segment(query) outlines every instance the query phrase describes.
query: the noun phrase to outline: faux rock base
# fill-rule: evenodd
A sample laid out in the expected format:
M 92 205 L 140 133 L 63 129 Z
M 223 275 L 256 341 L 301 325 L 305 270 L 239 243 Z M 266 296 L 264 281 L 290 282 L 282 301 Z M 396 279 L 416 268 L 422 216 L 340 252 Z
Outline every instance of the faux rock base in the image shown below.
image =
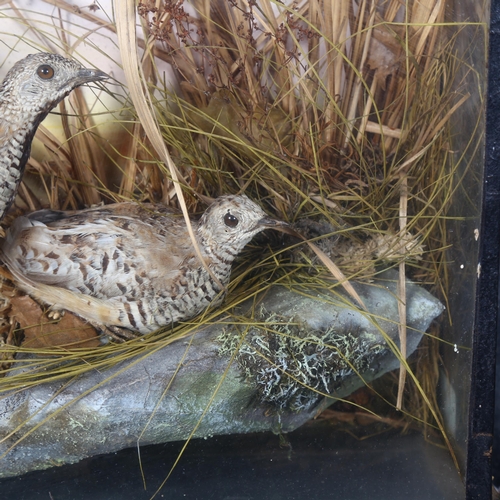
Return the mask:
M 374 284 L 353 284 L 372 316 L 351 305 L 345 294 L 335 295 L 314 289 L 294 291 L 278 286 L 273 287 L 258 305 L 252 325 L 228 323 L 213 324 L 197 331 L 192 338 L 176 342 L 146 356 L 131 359 L 104 372 L 90 371 L 68 386 L 67 382 L 43 383 L 33 388 L 4 395 L 0 401 L 0 436 L 6 437 L 0 443 L 0 477 L 8 477 L 67 463 L 73 463 L 93 455 L 109 453 L 131 446 L 185 440 L 194 432 L 193 437 L 262 431 L 289 432 L 300 426 L 338 398 L 344 398 L 366 383 L 399 366 L 399 362 L 387 344 L 384 334 L 398 346 L 398 311 L 396 293 L 396 273 L 387 272 Z M 441 303 L 421 287 L 407 281 L 407 355 L 415 350 L 431 321 L 443 311 Z M 241 313 L 253 306 L 253 302 L 242 306 Z

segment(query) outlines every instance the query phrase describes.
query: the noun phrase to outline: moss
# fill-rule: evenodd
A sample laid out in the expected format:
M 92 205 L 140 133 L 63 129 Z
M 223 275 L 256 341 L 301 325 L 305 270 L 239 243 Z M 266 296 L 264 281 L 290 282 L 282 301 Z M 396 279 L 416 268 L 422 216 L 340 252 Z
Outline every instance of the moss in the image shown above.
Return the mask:
M 261 311 L 256 319 L 260 326 L 251 325 L 242 333 L 233 328 L 225 330 L 217 339 L 220 344 L 219 355 L 233 355 L 238 348 L 235 359 L 245 379 L 255 386 L 262 403 L 267 403 L 278 409 L 289 409 L 293 411 L 302 411 L 311 408 L 324 394 L 333 394 L 342 384 L 346 377 L 366 371 L 374 359 L 388 348 L 383 341 L 363 332 L 338 332 L 334 325 L 324 330 L 313 330 L 305 324 Z

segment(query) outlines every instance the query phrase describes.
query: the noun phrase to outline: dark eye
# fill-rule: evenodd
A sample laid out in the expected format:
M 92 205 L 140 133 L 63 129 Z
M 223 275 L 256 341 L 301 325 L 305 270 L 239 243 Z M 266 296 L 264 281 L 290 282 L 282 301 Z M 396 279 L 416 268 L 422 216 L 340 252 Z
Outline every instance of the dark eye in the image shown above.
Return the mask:
M 49 65 L 44 64 L 44 65 L 39 66 L 37 70 L 37 75 L 41 78 L 45 80 L 47 80 L 53 78 L 54 74 L 54 69 Z
M 225 214 L 224 218 L 224 222 L 226 225 L 227 226 L 231 228 L 235 228 L 238 225 L 239 221 L 237 217 L 236 217 L 229 212 Z

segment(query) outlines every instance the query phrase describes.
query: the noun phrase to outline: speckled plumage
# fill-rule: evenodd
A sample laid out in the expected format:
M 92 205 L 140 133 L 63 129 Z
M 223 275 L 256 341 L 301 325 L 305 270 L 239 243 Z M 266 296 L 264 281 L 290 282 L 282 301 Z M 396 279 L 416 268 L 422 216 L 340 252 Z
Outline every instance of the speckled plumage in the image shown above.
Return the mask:
M 39 53 L 29 55 L 15 64 L 7 74 L 0 87 L 0 221 L 13 202 L 26 164 L 29 157 L 32 141 L 39 124 L 56 105 L 75 88 L 86 83 L 106 79 L 107 75 L 101 71 L 83 68 L 76 62 L 56 54 L 46 53 Z
M 183 217 L 163 206 L 146 204 L 121 203 L 81 211 L 65 212 L 42 210 L 17 219 L 8 231 L 1 249 L 3 259 L 14 276 L 19 287 L 40 301 L 59 309 L 68 309 L 94 324 L 128 329 L 146 333 L 177 321 L 190 318 L 202 312 L 206 307 L 219 304 L 223 297 L 223 291 L 206 270 L 195 253 Z M 225 196 L 217 199 L 193 225 L 194 233 L 205 262 L 223 286 L 228 284 L 233 260 L 254 235 L 267 228 L 287 225 L 267 217 L 261 208 L 245 196 Z

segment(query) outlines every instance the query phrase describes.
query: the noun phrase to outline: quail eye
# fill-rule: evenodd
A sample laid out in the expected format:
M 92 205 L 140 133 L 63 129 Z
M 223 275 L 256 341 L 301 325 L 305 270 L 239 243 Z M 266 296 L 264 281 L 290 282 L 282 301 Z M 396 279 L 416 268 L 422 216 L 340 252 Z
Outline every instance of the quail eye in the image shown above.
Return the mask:
M 231 228 L 235 228 L 238 224 L 239 222 L 238 218 L 229 212 L 225 214 L 224 218 L 224 222 L 226 225 L 227 226 Z
M 37 69 L 37 75 L 41 78 L 45 80 L 48 80 L 54 77 L 54 69 L 49 65 L 45 64 L 40 66 Z

